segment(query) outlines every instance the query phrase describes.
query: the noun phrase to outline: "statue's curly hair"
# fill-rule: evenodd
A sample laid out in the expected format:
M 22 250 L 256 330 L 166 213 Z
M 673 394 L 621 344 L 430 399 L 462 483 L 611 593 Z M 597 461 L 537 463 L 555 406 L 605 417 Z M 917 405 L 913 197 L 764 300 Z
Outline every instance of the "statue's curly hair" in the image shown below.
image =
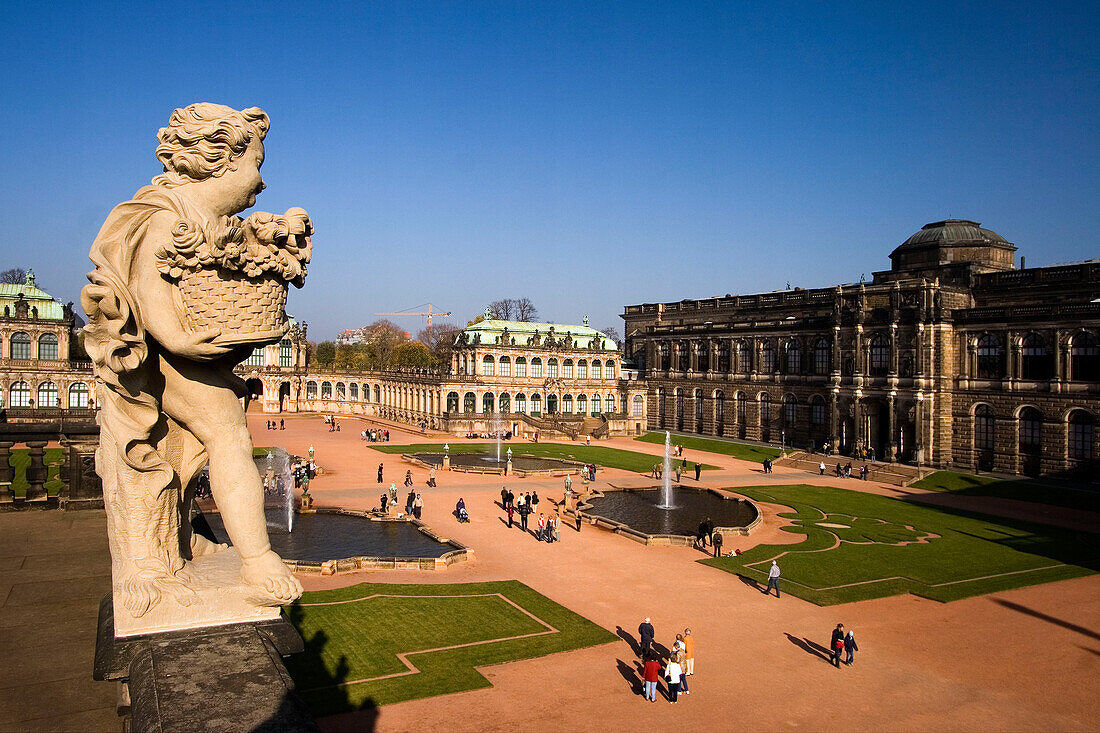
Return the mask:
M 255 134 L 263 141 L 270 126 L 268 115 L 260 108 L 254 107 L 238 111 L 224 105 L 209 103 L 196 103 L 173 111 L 168 126 L 159 130 L 156 155 L 163 165 L 165 172 L 153 179 L 152 184 L 170 188 L 219 176 L 235 167 L 234 160 L 242 155 Z

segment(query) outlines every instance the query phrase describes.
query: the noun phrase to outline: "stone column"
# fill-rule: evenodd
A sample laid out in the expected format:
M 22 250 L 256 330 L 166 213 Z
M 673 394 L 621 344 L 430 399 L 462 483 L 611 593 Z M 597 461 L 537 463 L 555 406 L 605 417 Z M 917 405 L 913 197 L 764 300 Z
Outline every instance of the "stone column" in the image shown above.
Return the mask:
M 886 456 L 883 457 L 889 462 L 895 462 L 896 458 L 896 449 L 897 439 L 896 396 L 892 394 L 888 396 L 888 422 L 889 428 L 888 439 L 886 447 Z
M 8 441 L 2 441 L 0 444 L 0 502 L 6 502 L 14 499 L 14 495 L 11 489 L 11 484 L 14 477 L 14 471 L 10 464 L 11 449 L 15 443 Z
M 835 450 L 839 450 L 839 425 L 838 402 L 838 393 L 835 389 L 830 391 L 829 400 L 830 417 L 829 418 L 829 441 Z
M 27 469 L 28 490 L 26 496 L 27 501 L 44 499 L 46 495 L 45 485 L 47 476 L 47 469 L 44 463 L 44 449 L 47 441 L 28 441 L 26 444 L 29 450 L 30 463 Z

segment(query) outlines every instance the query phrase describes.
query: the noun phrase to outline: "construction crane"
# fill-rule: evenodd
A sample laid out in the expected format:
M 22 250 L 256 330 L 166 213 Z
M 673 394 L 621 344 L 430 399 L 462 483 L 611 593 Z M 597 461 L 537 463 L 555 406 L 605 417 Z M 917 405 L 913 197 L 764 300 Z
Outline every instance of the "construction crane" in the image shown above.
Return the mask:
M 433 311 L 434 305 L 430 303 L 426 303 L 416 307 L 422 307 L 427 304 L 427 311 L 423 312 L 403 311 L 405 312 L 375 313 L 376 316 L 427 316 L 427 325 L 429 329 L 432 327 L 432 320 L 433 316 L 451 316 L 452 312 L 443 312 Z

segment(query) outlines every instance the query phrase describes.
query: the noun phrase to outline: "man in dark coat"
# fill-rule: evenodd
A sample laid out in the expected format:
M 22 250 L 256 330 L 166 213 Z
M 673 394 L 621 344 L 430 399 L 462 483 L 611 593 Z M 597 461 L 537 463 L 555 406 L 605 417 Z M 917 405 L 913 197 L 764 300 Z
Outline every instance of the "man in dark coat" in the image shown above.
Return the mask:
M 712 536 L 713 556 L 717 558 L 721 556 L 721 549 L 723 542 L 723 538 L 720 531 L 714 530 Z
M 378 467 L 377 474 L 377 482 L 381 484 L 383 481 L 383 463 L 380 463 Z
M 644 621 L 640 624 L 638 628 L 640 643 L 640 657 L 645 659 L 649 653 L 654 638 L 655 632 L 648 616 Z
M 844 650 L 844 628 L 843 624 L 837 624 L 836 628 L 832 632 L 830 644 L 831 662 L 835 667 L 840 668 L 841 654 Z
M 695 474 L 695 480 L 698 481 L 700 480 L 701 472 L 701 464 L 697 461 L 694 466 Z

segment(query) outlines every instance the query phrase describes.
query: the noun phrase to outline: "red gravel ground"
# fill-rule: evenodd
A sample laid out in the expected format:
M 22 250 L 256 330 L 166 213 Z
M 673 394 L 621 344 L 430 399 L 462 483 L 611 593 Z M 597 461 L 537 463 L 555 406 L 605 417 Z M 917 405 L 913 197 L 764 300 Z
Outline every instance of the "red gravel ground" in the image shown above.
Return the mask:
M 424 520 L 437 531 L 475 549 L 475 561 L 438 572 L 374 571 L 331 576 L 301 575 L 307 591 L 366 582 L 435 583 L 517 579 L 564 606 L 631 640 L 644 616 L 651 616 L 659 642 L 669 647 L 676 633 L 689 626 L 696 639 L 696 672 L 679 704 L 644 702 L 634 674 L 634 656 L 628 641 L 484 668 L 492 688 L 390 705 L 378 710 L 330 717 L 319 722 L 327 731 L 610 731 L 631 728 L 694 730 L 1099 730 L 1100 714 L 1100 575 L 942 604 L 909 595 L 824 608 L 788 596 L 767 597 L 730 575 L 693 562 L 703 553 L 683 547 L 647 547 L 595 528 L 563 529 L 562 542 L 548 545 L 505 525 L 497 501 L 504 482 L 515 492 L 538 490 L 540 497 L 561 498 L 560 479 L 511 479 L 438 471 L 436 489 L 426 488 L 427 471 L 413 467 L 414 481 L 425 502 Z M 319 416 L 286 416 L 287 431 L 265 431 L 263 413 L 249 415 L 256 445 L 279 445 L 302 456 L 311 443 L 324 473 L 310 485 L 318 506 L 375 507 L 382 488 L 376 482 L 377 463 L 385 463 L 385 487 L 394 479 L 399 487 L 409 464 L 371 449 L 358 438 L 363 427 L 389 427 L 392 443 L 460 441 L 450 437 L 407 433 L 395 425 L 344 418 L 339 433 L 329 433 Z M 755 464 L 686 449 L 684 457 L 721 467 L 704 473 L 702 484 L 713 487 L 789 483 L 832 485 L 895 496 L 920 492 L 866 482 L 831 478 L 780 467 L 766 477 Z M 860 648 L 854 667 L 833 668 L 822 655 L 831 630 L 839 621 L 855 631 Z M 748 538 L 727 538 L 726 549 L 801 539 L 780 531 L 775 507 L 763 504 L 764 522 Z M 1032 515 L 1066 526 L 1100 528 L 1100 517 L 1048 507 L 1031 507 Z M 928 498 L 943 503 L 965 498 L 968 507 L 1018 517 L 1027 505 L 938 494 Z M 645 476 L 604 469 L 595 485 L 647 485 Z M 658 455 L 663 447 L 618 437 L 599 444 Z M 472 522 L 459 525 L 450 514 L 459 495 L 465 499 Z

